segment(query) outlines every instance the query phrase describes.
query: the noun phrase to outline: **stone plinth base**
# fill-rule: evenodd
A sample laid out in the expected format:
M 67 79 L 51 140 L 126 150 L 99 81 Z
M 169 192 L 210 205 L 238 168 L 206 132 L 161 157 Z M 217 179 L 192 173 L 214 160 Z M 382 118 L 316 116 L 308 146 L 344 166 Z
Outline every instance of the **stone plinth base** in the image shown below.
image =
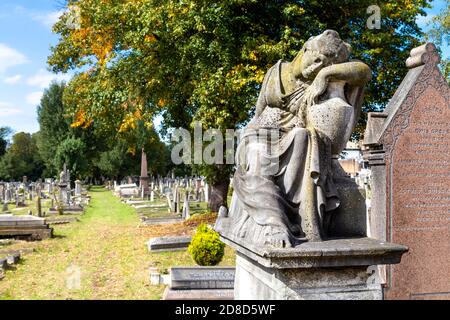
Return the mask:
M 369 266 L 384 264 L 395 264 L 400 262 L 402 254 L 406 252 L 407 248 L 403 246 L 384 242 L 368 238 L 331 240 L 320 242 L 307 242 L 292 248 L 274 249 L 262 246 L 258 247 L 248 245 L 244 246 L 237 242 L 222 236 L 222 240 L 237 250 L 235 289 L 234 295 L 236 300 L 286 300 L 290 299 L 321 300 L 379 300 L 383 298 L 381 285 L 368 271 Z
M 285 269 L 267 268 L 239 253 L 236 260 L 235 300 L 240 300 L 382 300 L 382 292 L 381 285 L 370 284 L 369 275 L 366 267 L 326 268 L 298 269 Z

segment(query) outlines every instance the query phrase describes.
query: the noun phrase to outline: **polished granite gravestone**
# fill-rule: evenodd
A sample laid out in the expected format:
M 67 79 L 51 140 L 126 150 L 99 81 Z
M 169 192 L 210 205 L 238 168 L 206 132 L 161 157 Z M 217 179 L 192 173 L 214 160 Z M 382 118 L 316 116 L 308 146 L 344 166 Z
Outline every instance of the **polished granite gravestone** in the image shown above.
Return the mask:
M 170 237 L 162 237 L 152 238 L 147 242 L 148 250 L 151 252 L 172 251 L 183 250 L 187 249 L 192 239 L 192 236 L 172 236 Z
M 438 66 L 440 58 L 433 44 L 429 43 L 414 49 L 406 63 L 409 71 L 383 113 L 370 113 L 364 143 L 368 149 L 366 157 L 372 170 L 372 190 L 373 194 L 371 215 L 369 224 L 373 235 L 379 239 L 401 243 L 409 247 L 409 252 L 405 254 L 401 264 L 387 268 L 385 296 L 388 299 L 450 299 L 450 88 Z
M 163 300 L 234 300 L 234 291 L 235 267 L 172 267 L 170 270 L 170 282 L 163 295 Z
M 45 219 L 32 216 L 22 216 L 4 215 L 0 215 L 0 236 L 5 237 L 19 238 L 23 238 L 29 240 L 41 240 L 46 239 L 52 237 L 53 229 L 49 227 L 45 220 Z

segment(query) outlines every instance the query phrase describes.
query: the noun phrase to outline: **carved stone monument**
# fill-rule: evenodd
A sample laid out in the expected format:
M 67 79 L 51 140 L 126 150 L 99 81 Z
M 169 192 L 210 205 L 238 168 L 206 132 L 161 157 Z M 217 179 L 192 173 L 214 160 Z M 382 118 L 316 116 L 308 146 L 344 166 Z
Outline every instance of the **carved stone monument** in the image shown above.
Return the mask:
M 149 192 L 149 180 L 148 173 L 147 156 L 144 150 L 145 149 L 142 149 L 141 158 L 141 166 L 140 183 L 140 187 L 142 195 L 142 197 L 145 197 Z
M 364 142 L 368 149 L 366 157 L 372 170 L 372 188 L 373 194 L 370 227 L 372 235 L 378 239 L 397 242 L 407 245 L 410 250 L 404 257 L 401 264 L 388 268 L 385 277 L 386 286 L 385 295 L 387 299 L 450 299 L 450 88 L 437 65 L 440 59 L 434 44 L 428 43 L 420 47 L 413 49 L 406 63 L 409 71 L 384 112 L 370 114 Z
M 381 285 L 371 282 L 367 268 L 372 265 L 398 263 L 407 247 L 366 238 L 366 211 L 364 197 L 358 192 L 358 186 L 347 176 L 337 160 L 349 138 L 358 120 L 363 100 L 364 87 L 370 79 L 371 72 L 367 65 L 358 61 L 349 61 L 351 46 L 342 41 L 336 31 L 328 30 L 319 36 L 310 38 L 292 62 L 280 61 L 267 72 L 256 107 L 255 117 L 241 135 L 236 157 L 237 168 L 233 181 L 233 195 L 228 216 L 223 214 L 217 219 L 216 228 L 223 240 L 237 250 L 235 299 L 382 299 Z

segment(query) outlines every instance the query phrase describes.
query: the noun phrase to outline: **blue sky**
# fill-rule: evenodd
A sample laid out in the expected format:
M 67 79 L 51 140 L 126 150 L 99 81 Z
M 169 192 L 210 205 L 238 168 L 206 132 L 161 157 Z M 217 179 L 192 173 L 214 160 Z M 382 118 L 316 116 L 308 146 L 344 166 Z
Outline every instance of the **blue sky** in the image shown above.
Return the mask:
M 56 44 L 58 37 L 52 33 L 51 28 L 58 18 L 62 11 L 61 0 L 0 0 L 0 126 L 9 126 L 16 132 L 24 131 L 33 133 L 40 129 L 36 117 L 36 108 L 44 90 L 52 80 L 68 80 L 71 75 L 56 75 L 48 72 L 46 62 L 50 46 Z M 418 18 L 418 22 L 421 27 L 426 28 L 426 24 L 433 15 L 445 8 L 447 0 L 434 0 L 432 9 L 427 10 L 429 16 Z M 450 56 L 450 49 L 448 43 L 443 52 L 446 57 Z

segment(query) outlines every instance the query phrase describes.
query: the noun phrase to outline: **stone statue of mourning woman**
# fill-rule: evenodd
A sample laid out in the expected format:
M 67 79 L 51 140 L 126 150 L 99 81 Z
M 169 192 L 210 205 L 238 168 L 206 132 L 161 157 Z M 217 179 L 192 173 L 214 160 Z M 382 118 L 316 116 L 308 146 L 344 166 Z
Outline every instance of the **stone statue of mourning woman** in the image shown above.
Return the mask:
M 354 208 L 364 201 L 337 161 L 358 121 L 363 100 L 364 88 L 372 76 L 369 67 L 360 61 L 350 61 L 351 47 L 341 39 L 336 31 L 328 30 L 320 35 L 309 39 L 292 62 L 278 61 L 266 74 L 257 103 L 255 116 L 241 135 L 236 155 L 237 168 L 233 181 L 233 196 L 227 217 L 219 217 L 215 228 L 222 236 L 235 241 L 250 243 L 256 246 L 293 247 L 306 241 L 321 241 L 347 232 L 346 236 L 364 235 L 365 211 L 362 207 Z M 355 224 L 360 226 L 360 230 L 351 230 Z

